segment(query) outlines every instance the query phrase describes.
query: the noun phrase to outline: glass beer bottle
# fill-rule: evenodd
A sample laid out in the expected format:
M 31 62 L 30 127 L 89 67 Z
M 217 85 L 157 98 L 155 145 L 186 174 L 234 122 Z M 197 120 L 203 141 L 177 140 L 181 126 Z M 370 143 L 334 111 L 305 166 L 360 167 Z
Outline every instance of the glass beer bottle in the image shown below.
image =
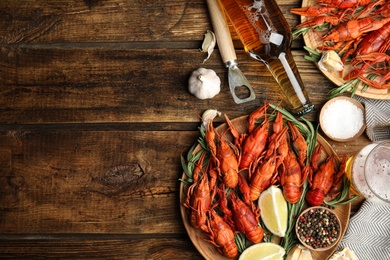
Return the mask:
M 265 64 L 281 88 L 290 105 L 289 109 L 295 114 L 301 116 L 311 111 L 314 107 L 311 103 L 290 50 L 292 39 L 291 29 L 280 10 L 275 0 L 218 0 L 223 8 L 225 13 L 231 22 L 244 46 L 246 52 L 253 58 Z

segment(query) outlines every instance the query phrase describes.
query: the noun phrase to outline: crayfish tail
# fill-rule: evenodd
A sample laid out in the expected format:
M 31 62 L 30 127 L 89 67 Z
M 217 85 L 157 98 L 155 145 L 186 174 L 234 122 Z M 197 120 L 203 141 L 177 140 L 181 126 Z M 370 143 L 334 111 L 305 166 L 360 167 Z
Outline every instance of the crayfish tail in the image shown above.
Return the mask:
M 309 190 L 306 195 L 306 200 L 309 204 L 311 206 L 318 206 L 322 204 L 324 199 L 324 193 L 322 190 L 316 189 L 312 189 L 314 190 Z
M 258 225 L 256 225 L 250 230 L 245 233 L 245 234 L 248 239 L 249 240 L 254 243 L 260 243 L 262 240 L 264 236 L 264 230 Z

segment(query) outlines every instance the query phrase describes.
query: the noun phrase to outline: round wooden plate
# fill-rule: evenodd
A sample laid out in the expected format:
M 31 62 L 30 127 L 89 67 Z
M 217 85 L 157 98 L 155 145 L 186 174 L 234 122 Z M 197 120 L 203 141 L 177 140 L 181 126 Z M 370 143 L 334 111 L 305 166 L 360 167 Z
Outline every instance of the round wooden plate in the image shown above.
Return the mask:
M 189 236 L 194 245 L 200 253 L 205 259 L 228 259 L 230 258 L 223 257 L 213 245 L 204 239 L 208 239 L 203 232 L 198 229 L 193 228 L 189 222 L 185 207 L 183 206 L 187 193 L 187 186 L 182 182 L 180 186 L 180 209 L 184 225 Z M 341 232 L 343 237 L 349 221 L 351 207 L 348 203 L 347 205 L 339 206 L 334 210 L 340 219 L 342 228 Z M 329 155 L 337 155 L 336 153 L 325 139 L 319 135 L 317 137 L 317 142 L 321 144 L 323 148 L 322 156 L 321 157 L 323 161 Z M 334 252 L 341 241 L 341 238 L 333 247 L 325 251 L 311 251 L 313 259 L 328 259 Z M 247 131 L 247 116 L 244 116 L 231 120 L 239 132 L 243 133 Z M 225 133 L 228 124 L 224 123 L 215 129 L 220 134 Z M 194 153 L 198 152 L 201 148 L 199 144 L 195 149 Z M 230 141 L 232 141 L 232 137 L 226 134 L 225 137 Z M 186 179 L 185 172 L 181 178 Z
M 361 84 L 355 94 L 359 96 L 373 99 L 388 100 L 390 99 L 390 89 L 378 89 L 369 87 L 362 93 L 363 86 Z M 313 31 L 311 30 L 303 36 L 304 41 L 306 46 L 314 50 L 319 46 L 322 46 L 322 39 Z M 322 73 L 330 80 L 338 86 L 340 86 L 347 82 L 341 78 L 338 72 L 331 72 L 325 71 L 320 69 L 316 63 L 317 66 Z M 302 7 L 307 7 L 316 5 L 316 0 L 302 0 Z M 347 65 L 344 69 L 344 76 L 351 70 L 351 66 Z M 301 16 L 301 22 L 304 22 L 308 20 L 308 17 Z

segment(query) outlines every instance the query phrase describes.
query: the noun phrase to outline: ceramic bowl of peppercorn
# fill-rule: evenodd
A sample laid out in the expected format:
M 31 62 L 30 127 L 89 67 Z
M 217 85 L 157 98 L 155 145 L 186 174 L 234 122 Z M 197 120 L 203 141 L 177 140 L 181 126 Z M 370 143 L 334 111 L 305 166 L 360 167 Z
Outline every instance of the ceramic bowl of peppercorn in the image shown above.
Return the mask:
M 295 228 L 296 234 L 301 244 L 310 249 L 316 251 L 324 251 L 329 249 L 336 245 L 339 240 L 341 236 L 341 224 L 340 220 L 336 214 L 330 209 L 325 207 L 318 206 L 308 208 L 301 213 L 297 219 Z

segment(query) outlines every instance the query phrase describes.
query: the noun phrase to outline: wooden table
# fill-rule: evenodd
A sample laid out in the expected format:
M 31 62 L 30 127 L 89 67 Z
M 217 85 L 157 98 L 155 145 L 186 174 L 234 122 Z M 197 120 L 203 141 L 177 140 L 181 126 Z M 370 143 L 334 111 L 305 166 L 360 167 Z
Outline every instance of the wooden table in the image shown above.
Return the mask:
M 203 64 L 206 54 L 199 52 L 205 31 L 212 29 L 205 0 L 156 0 L 152 1 L 100 0 L 69 1 L 2 0 L 0 6 L 0 258 L 80 258 L 129 259 L 198 259 L 202 258 L 189 239 L 183 225 L 179 209 L 179 179 L 182 173 L 180 155 L 194 143 L 198 136 L 199 117 L 206 109 L 215 108 L 233 118 L 248 114 L 266 101 L 279 102 L 283 97 L 266 67 L 248 57 L 242 49 L 236 34 L 232 32 L 240 67 L 254 87 L 257 97 L 255 101 L 239 105 L 234 103 L 227 85 L 227 72 L 216 49 L 209 60 Z M 327 92 L 335 86 L 311 63 L 304 59 L 303 41 L 299 39 L 293 42 L 293 54 L 316 110 L 305 117 L 316 124 L 320 108 L 326 101 Z M 191 72 L 201 66 L 215 70 L 224 83 L 221 93 L 211 100 L 198 100 L 187 91 L 187 81 Z M 350 143 L 329 142 L 338 154 L 354 154 L 371 141 L 365 135 Z M 301 0 L 277 0 L 290 25 L 297 25 L 299 17 L 290 13 L 290 8 L 300 6 Z M 215 119 L 217 123 L 223 122 L 223 117 Z

